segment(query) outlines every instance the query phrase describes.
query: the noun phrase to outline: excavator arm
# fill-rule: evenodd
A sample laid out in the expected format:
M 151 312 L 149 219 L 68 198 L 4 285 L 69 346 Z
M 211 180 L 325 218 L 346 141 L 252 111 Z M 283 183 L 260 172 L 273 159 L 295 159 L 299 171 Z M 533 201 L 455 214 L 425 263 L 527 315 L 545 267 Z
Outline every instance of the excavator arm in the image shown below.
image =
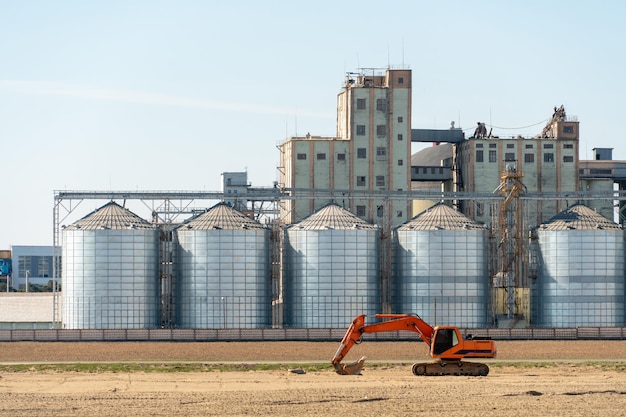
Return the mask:
M 425 322 L 418 315 L 396 314 L 376 314 L 376 318 L 388 319 L 388 320 L 373 324 L 365 325 L 365 315 L 360 315 L 355 318 L 345 334 L 335 355 L 332 360 L 332 364 L 338 374 L 343 375 L 351 375 L 358 374 L 364 365 L 365 356 L 352 364 L 342 364 L 341 362 L 355 344 L 360 344 L 363 333 L 371 333 L 395 331 L 412 331 L 418 334 L 423 341 L 430 347 L 434 330 L 432 326 Z

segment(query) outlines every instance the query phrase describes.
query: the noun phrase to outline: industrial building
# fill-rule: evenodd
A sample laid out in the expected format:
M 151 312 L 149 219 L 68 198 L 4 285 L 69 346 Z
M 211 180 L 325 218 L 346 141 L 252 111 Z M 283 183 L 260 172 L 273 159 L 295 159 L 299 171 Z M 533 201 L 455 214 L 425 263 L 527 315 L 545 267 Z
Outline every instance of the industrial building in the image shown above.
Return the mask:
M 350 73 L 346 76 L 343 89 L 337 96 L 337 132 L 335 137 L 322 137 L 308 134 L 304 137 L 293 137 L 280 144 L 279 187 L 292 190 L 289 194 L 295 198 L 280 202 L 280 220 L 286 224 L 295 223 L 330 202 L 335 202 L 370 223 L 379 224 L 386 222 L 394 226 L 401 224 L 412 217 L 410 201 L 392 201 L 382 198 L 349 198 L 352 193 L 378 193 L 393 190 L 402 192 L 410 189 L 411 118 L 412 79 L 410 70 L 387 70 L 382 73 L 372 68 L 358 73 Z M 326 191 L 324 198 L 316 191 Z
M 594 161 L 579 161 L 579 121 L 556 106 L 542 131 L 532 137 L 497 137 L 481 122 L 467 139 L 462 129 L 411 129 L 412 71 L 405 69 L 365 69 L 347 75 L 337 99 L 337 131 L 335 137 L 307 136 L 290 138 L 279 144 L 279 181 L 269 187 L 252 188 L 245 172 L 224 172 L 221 192 L 83 192 L 55 192 L 53 244 L 62 248 L 62 272 L 56 255 L 52 277 L 62 277 L 62 299 L 53 302 L 55 327 L 70 329 L 123 329 L 179 328 L 183 329 L 344 328 L 356 314 L 381 312 L 418 313 L 432 323 L 476 328 L 618 326 L 625 325 L 624 242 L 622 211 L 626 181 L 626 162 L 613 161 L 610 148 L 594 148 Z M 62 229 L 66 200 L 103 199 L 104 206 Z M 152 211 L 145 219 L 113 201 L 140 201 Z M 412 155 L 411 142 L 435 144 Z
M 497 189 L 501 182 L 501 175 L 507 168 L 514 167 L 523 186 L 525 192 L 549 193 L 563 191 L 577 191 L 579 187 L 578 179 L 579 123 L 576 118 L 566 116 L 564 109 L 557 108 L 541 134 L 531 138 L 502 138 L 483 133 L 478 127 L 473 136 L 457 145 L 456 150 L 457 165 L 459 169 L 455 171 L 458 175 L 453 180 L 457 190 L 472 193 L 490 193 Z M 567 207 L 567 201 L 546 199 L 537 202 L 526 214 L 527 221 L 532 225 L 537 225 Z M 461 204 L 461 211 L 476 221 L 490 224 L 493 213 L 491 208 L 480 201 L 466 201 Z
M 53 276 L 53 268 L 54 252 L 52 246 L 35 246 L 13 245 L 10 250 L 3 250 L 0 258 L 0 262 L 3 267 L 0 271 L 0 275 L 8 284 L 7 290 L 29 292 L 33 286 L 37 286 L 44 287 L 50 284 Z

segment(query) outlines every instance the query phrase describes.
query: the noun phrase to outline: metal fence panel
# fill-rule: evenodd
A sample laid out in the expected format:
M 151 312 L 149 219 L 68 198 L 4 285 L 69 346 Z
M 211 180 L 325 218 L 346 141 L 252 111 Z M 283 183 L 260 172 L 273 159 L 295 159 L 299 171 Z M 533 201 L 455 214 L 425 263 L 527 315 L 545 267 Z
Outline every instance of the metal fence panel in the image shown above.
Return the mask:
M 113 341 L 121 341 L 128 340 L 127 330 L 123 329 L 105 329 L 107 330 L 103 330 L 103 336 L 104 340 Z
M 12 334 L 11 341 L 34 341 L 35 339 L 35 334 L 34 330 L 11 330 Z
M 263 340 L 268 341 L 281 341 L 286 340 L 285 332 L 284 329 L 263 329 Z
M 624 328 L 614 327 L 610 327 L 608 328 L 599 328 L 600 339 L 623 339 L 624 337 Z
M 213 341 L 217 340 L 217 336 L 218 334 L 216 329 L 196 329 L 195 331 L 196 341 Z
M 285 329 L 285 340 L 291 340 L 295 341 L 308 340 L 308 334 L 306 330 L 307 329 L 293 328 L 289 328 Z
M 87 330 L 81 330 L 81 334 L 80 339 L 82 341 L 103 341 L 105 340 L 104 336 L 104 332 L 105 331 L 101 330 L 85 329 Z
M 172 339 L 172 329 L 151 329 L 148 333 L 149 340 L 154 341 L 171 341 Z
M 69 342 L 74 341 L 80 341 L 81 339 L 81 330 L 60 330 L 55 333 L 58 338 L 57 341 L 65 341 Z
M 196 340 L 195 331 L 196 330 L 190 329 L 171 329 L 171 334 L 172 340 L 179 341 L 194 341 Z
M 57 330 L 35 330 L 34 333 L 34 339 L 37 341 L 57 341 L 58 337 Z

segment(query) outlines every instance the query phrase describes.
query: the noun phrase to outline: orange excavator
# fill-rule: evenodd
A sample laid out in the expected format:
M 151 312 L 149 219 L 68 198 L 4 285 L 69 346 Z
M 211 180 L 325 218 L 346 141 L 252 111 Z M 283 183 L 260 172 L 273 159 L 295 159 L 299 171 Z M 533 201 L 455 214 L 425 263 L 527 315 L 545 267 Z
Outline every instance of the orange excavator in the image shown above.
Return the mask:
M 413 374 L 417 376 L 459 375 L 474 376 L 486 376 L 489 372 L 489 368 L 486 364 L 462 361 L 465 358 L 492 358 L 496 356 L 496 349 L 494 341 L 488 338 L 468 336 L 464 339 L 456 326 L 442 326 L 432 327 L 417 315 L 399 314 L 376 314 L 376 317 L 385 320 L 373 324 L 365 325 L 365 315 L 361 315 L 355 318 L 344 336 L 338 349 L 331 363 L 339 375 L 359 375 L 364 365 L 365 356 L 350 364 L 342 364 L 341 362 L 354 345 L 362 342 L 362 334 L 395 331 L 411 331 L 417 333 L 422 340 L 428 345 L 431 357 L 437 360 L 431 362 L 415 363 L 412 367 Z

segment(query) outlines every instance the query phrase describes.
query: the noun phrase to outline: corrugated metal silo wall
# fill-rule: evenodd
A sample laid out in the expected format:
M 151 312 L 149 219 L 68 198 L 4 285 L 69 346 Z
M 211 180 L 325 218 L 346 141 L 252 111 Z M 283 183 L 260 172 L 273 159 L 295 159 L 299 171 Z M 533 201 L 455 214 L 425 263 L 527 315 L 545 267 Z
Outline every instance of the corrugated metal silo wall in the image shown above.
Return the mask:
M 537 282 L 537 296 L 533 299 L 537 313 L 537 326 L 548 327 L 623 326 L 625 322 L 624 235 L 623 230 L 539 230 L 538 234 L 539 256 L 539 266 Z
M 486 230 L 396 230 L 394 234 L 392 285 L 392 310 L 396 313 L 413 313 L 417 314 L 432 325 L 455 325 L 460 327 L 475 328 L 489 327 L 489 287 Z
M 292 227 L 285 230 L 284 258 L 284 286 L 285 326 L 301 328 L 346 328 L 358 314 L 366 314 L 371 317 L 381 311 L 380 251 L 379 230 L 302 230 Z
M 63 235 L 62 260 L 63 281 L 63 313 L 62 317 L 63 327 L 69 329 L 136 329 L 155 328 L 160 326 L 159 305 L 159 232 L 155 230 L 64 230 Z
M 271 326 L 271 295 L 269 230 L 183 230 L 179 229 L 177 233 L 178 247 L 178 269 L 176 289 L 177 299 L 177 326 L 184 328 L 263 328 Z

